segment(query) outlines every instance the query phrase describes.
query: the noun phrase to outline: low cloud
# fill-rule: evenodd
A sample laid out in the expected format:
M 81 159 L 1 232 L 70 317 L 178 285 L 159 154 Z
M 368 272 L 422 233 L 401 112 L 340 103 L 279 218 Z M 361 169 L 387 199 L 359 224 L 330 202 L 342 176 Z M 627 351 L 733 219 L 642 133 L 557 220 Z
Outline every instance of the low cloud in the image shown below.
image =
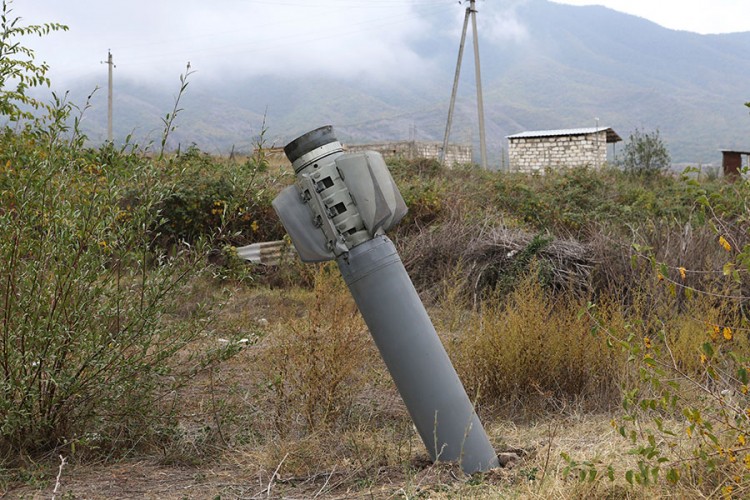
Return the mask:
M 500 10 L 488 13 L 488 18 L 483 24 L 485 29 L 482 35 L 490 42 L 498 43 L 511 42 L 521 43 L 527 40 L 529 36 L 527 28 L 519 19 L 517 15 L 517 8 L 526 3 L 526 0 L 518 0 L 504 3 Z
M 189 60 L 202 78 L 225 79 L 264 74 L 282 75 L 302 78 L 322 74 L 339 77 L 362 75 L 371 78 L 400 78 L 426 71 L 430 65 L 409 48 L 410 43 L 429 33 L 430 23 L 421 16 L 424 3 L 375 3 L 362 0 L 306 2 L 302 0 L 242 2 L 219 0 L 210 3 L 194 0 L 185 0 L 179 4 L 137 0 L 126 2 L 35 0 L 34 4 L 18 4 L 15 14 L 23 17 L 25 23 L 58 22 L 70 25 L 70 31 L 28 41 L 36 51 L 38 58 L 50 63 L 52 80 L 66 82 L 84 75 L 96 74 L 106 80 L 106 68 L 102 63 L 111 48 L 116 66 L 116 77 L 141 80 L 145 83 L 174 83 Z M 451 8 L 451 4 L 436 1 L 437 6 L 425 7 L 433 12 Z

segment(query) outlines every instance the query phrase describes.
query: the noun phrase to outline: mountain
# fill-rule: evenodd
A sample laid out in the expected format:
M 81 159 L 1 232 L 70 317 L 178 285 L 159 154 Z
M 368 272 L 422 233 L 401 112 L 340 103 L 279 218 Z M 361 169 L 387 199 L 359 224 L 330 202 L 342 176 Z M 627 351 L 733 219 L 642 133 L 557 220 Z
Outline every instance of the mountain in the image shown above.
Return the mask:
M 624 139 L 636 128 L 647 131 L 659 129 L 676 163 L 720 163 L 719 148 L 750 149 L 750 117 L 742 104 L 750 99 L 750 32 L 709 36 L 670 30 L 643 19 L 598 6 L 575 7 L 542 0 L 526 0 L 495 13 L 496 4 L 480 3 L 480 46 L 487 135 L 491 161 L 497 164 L 507 135 L 526 130 L 589 127 L 598 123 L 614 128 Z M 248 150 L 266 118 L 266 139 L 278 146 L 319 125 L 332 123 L 341 139 L 348 142 L 413 139 L 442 141 L 459 40 L 456 12 L 448 12 L 425 20 L 434 28 L 404 47 L 425 61 L 427 70 L 417 75 L 383 75 L 381 79 L 359 74 L 346 78 L 319 75 L 299 76 L 269 75 L 217 78 L 209 82 L 193 81 L 180 102 L 181 109 L 169 145 L 194 143 L 208 152 L 228 153 L 232 147 Z M 117 81 L 115 96 L 115 136 L 120 141 L 130 132 L 141 141 L 158 143 L 163 126 L 161 119 L 171 111 L 178 82 L 175 76 L 175 89 L 166 90 L 143 82 Z M 472 51 L 469 32 L 451 138 L 455 142 L 478 142 Z M 84 119 L 84 129 L 94 142 L 103 140 L 106 127 L 106 92 L 98 91 Z M 72 89 L 73 100 L 91 91 L 82 81 Z

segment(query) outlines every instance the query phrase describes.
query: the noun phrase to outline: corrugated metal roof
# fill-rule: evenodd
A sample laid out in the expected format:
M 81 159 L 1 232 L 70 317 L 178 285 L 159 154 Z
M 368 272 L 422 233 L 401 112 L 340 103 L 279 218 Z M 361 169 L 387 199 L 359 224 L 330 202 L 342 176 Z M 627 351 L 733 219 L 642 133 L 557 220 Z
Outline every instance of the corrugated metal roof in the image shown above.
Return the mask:
M 564 129 L 554 130 L 528 131 L 508 136 L 507 137 L 508 139 L 531 138 L 551 137 L 562 136 L 584 135 L 588 135 L 603 131 L 607 131 L 607 143 L 618 142 L 622 140 L 616 132 L 611 127 L 591 127 L 587 128 Z

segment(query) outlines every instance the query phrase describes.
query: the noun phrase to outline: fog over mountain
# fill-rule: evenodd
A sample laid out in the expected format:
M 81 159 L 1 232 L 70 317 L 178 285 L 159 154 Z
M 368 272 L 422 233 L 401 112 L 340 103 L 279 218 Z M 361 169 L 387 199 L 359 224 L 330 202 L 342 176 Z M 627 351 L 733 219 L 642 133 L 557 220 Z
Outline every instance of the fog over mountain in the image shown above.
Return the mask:
M 742 103 L 750 100 L 750 33 L 704 35 L 667 29 L 643 19 L 596 6 L 577 7 L 540 0 L 506 2 L 502 8 L 480 3 L 480 46 L 488 144 L 491 162 L 498 163 L 505 136 L 525 130 L 585 127 L 599 125 L 612 127 L 624 138 L 637 127 L 643 130 L 659 129 L 676 162 L 720 163 L 720 148 L 750 149 L 750 116 Z M 343 141 L 354 142 L 389 140 L 442 140 L 458 48 L 463 13 L 462 9 L 426 9 L 414 32 L 387 25 L 378 30 L 367 24 L 369 44 L 336 47 L 299 44 L 268 31 L 268 49 L 277 60 L 288 61 L 285 71 L 272 70 L 266 54 L 230 52 L 222 65 L 191 61 L 196 72 L 192 75 L 169 143 L 173 147 L 194 143 L 206 152 L 227 154 L 232 148 L 249 150 L 265 119 L 268 142 L 280 145 L 309 129 L 332 123 Z M 139 142 L 158 141 L 162 127 L 161 118 L 172 109 L 182 64 L 154 74 L 128 75 L 115 68 L 115 138 L 120 142 L 131 132 Z M 98 75 L 78 78 L 67 74 L 62 83 L 78 104 L 98 85 L 84 118 L 84 130 L 94 143 L 103 141 L 106 133 L 106 68 Z M 478 142 L 473 63 L 469 32 L 452 135 L 453 142 Z M 257 71 L 232 71 L 231 57 L 258 57 Z M 415 5 L 409 14 L 419 15 L 421 6 Z M 273 48 L 276 35 L 282 48 Z

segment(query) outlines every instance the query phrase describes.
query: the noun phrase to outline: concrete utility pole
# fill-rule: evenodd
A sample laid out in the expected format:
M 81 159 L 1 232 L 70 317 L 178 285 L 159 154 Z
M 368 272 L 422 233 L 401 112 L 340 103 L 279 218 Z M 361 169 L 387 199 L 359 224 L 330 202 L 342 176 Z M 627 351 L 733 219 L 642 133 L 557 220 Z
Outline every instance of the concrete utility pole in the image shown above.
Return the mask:
M 477 92 L 477 102 L 479 123 L 480 145 L 481 164 L 482 168 L 487 169 L 487 156 L 485 130 L 483 104 L 483 95 L 481 85 L 481 76 L 477 26 L 476 21 L 476 15 L 475 0 L 470 0 L 470 5 L 466 9 L 454 80 L 448 116 L 444 138 L 441 159 L 441 163 L 445 165 L 445 160 L 447 151 L 455 104 L 464 47 L 469 18 L 471 16 L 473 33 L 473 43 L 475 63 L 475 76 Z
M 457 62 L 448 115 L 444 137 L 443 146 L 441 154 L 441 165 L 445 164 L 450 132 L 452 124 L 453 115 L 460 74 L 463 53 L 470 11 L 468 7 L 465 14 L 461 39 L 459 49 Z
M 112 143 L 113 139 L 113 68 L 114 66 L 111 51 L 108 50 L 108 57 L 107 61 L 108 69 L 108 111 L 107 134 L 108 142 Z
M 479 124 L 480 142 L 481 163 L 482 169 L 487 169 L 487 156 L 484 117 L 483 104 L 483 97 L 481 85 L 481 79 L 480 62 L 478 40 L 478 34 L 476 20 L 475 0 L 470 0 L 470 8 L 472 16 L 473 37 L 473 41 L 475 61 L 475 75 L 477 94 L 477 100 Z

